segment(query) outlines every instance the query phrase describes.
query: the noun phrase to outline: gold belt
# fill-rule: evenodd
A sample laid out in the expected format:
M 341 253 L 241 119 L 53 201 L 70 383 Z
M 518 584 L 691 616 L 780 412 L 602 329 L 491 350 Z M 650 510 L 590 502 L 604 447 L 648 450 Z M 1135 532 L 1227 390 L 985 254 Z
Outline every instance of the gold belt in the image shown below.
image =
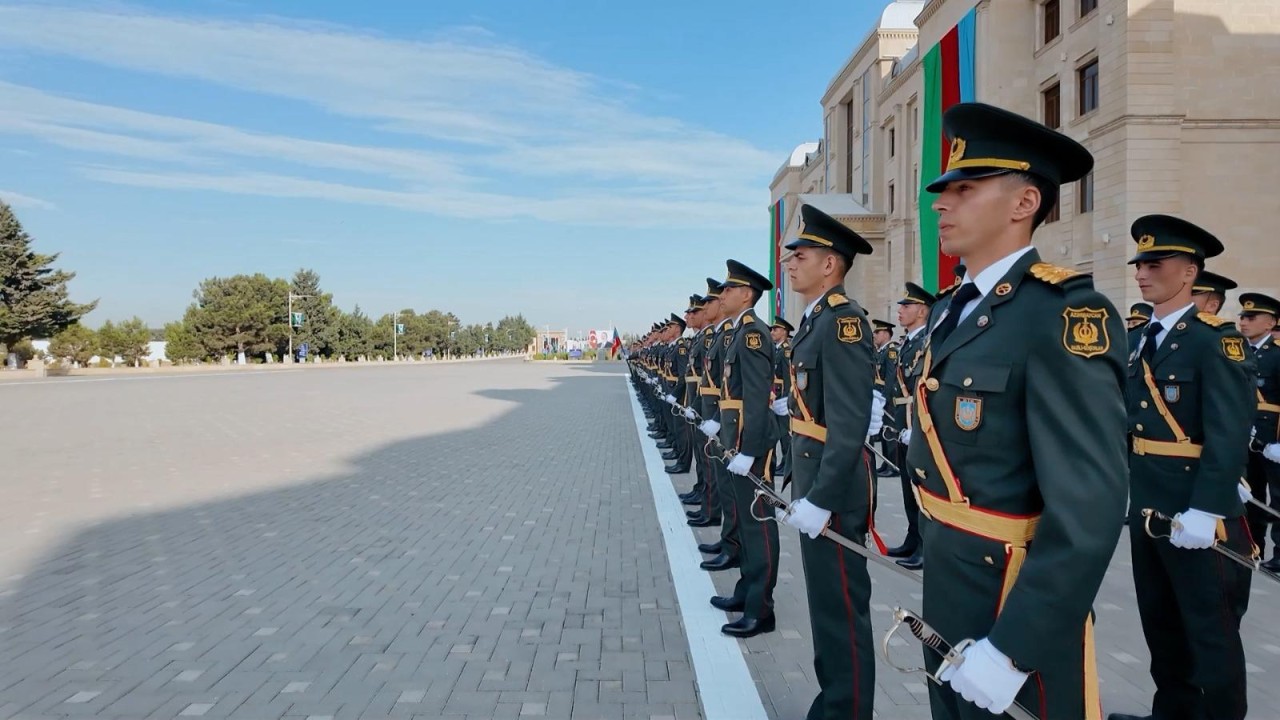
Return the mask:
M 699 377 L 696 375 L 688 375 L 684 377 L 685 383 L 696 383 L 699 381 Z
M 1261 402 L 1259 402 L 1257 407 L 1258 411 L 1265 412 L 1271 412 L 1280 413 L 1280 404 L 1276 404 Z
M 719 396 L 719 390 L 714 387 L 700 387 L 698 390 L 698 394 L 701 396 Z
M 804 420 L 800 418 L 792 417 L 790 423 L 790 429 L 794 433 L 825 443 L 827 436 L 827 429 L 813 421 Z
M 895 406 L 911 405 L 913 401 L 913 397 L 896 397 L 892 399 Z
M 743 401 L 739 399 L 738 400 L 732 399 L 721 399 L 719 403 L 720 410 L 732 410 L 740 412 L 743 410 Z
M 1152 440 L 1138 437 L 1132 437 L 1132 453 L 1138 455 L 1150 455 L 1187 458 L 1199 458 L 1202 453 L 1202 446 L 1198 444 L 1161 441 Z
M 932 519 L 957 529 L 1018 547 L 1024 547 L 1034 538 L 1040 515 L 1020 516 L 998 513 L 971 506 L 966 499 L 963 503 L 953 503 L 913 484 L 913 489 L 922 512 Z

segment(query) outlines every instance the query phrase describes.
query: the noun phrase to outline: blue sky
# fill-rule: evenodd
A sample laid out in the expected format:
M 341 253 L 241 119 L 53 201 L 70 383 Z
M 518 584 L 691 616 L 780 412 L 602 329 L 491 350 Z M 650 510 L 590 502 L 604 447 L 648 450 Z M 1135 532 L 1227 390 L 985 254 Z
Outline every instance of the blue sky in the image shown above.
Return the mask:
M 0 197 L 11 203 L 40 251 L 61 251 L 60 266 L 79 273 L 71 288 L 76 300 L 101 299 L 89 324 L 138 314 L 154 326 L 181 316 L 199 279 L 247 271 L 287 277 L 300 266 L 315 269 L 338 305 L 378 315 L 400 307 L 452 309 L 466 322 L 482 322 L 519 311 L 539 326 L 635 330 L 675 309 L 731 256 L 768 272 L 768 181 L 795 145 L 821 134 L 819 99 L 828 81 L 877 20 L 884 2 L 821 0 L 801 4 L 804 17 L 778 3 L 565 0 L 442 2 L 241 1 L 200 0 L 178 3 L 11 3 L 0 0 Z

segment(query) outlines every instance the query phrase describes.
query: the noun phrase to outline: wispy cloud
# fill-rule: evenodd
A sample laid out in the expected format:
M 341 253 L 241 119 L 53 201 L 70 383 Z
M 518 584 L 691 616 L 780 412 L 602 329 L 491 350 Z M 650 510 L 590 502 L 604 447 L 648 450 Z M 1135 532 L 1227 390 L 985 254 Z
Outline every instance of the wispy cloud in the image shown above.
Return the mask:
M 305 104 L 317 113 L 358 121 L 386 143 L 375 147 L 291 137 L 58 96 L 19 84 L 0 84 L 0 132 L 26 135 L 81 152 L 127 158 L 139 165 L 88 168 L 85 174 L 102 182 L 290 197 L 310 197 L 389 206 L 459 217 L 492 216 L 528 217 L 566 222 L 753 227 L 768 197 L 765 186 L 778 158 L 744 141 L 631 107 L 629 87 L 551 63 L 473 27 L 423 41 L 404 41 L 345 27 L 268 18 L 239 22 L 161 15 L 134 9 L 94 9 L 18 4 L 0 6 L 0 45 L 22 52 L 70 57 L 138 72 L 192 80 Z
M 56 205 L 49 201 L 14 191 L 5 189 L 0 189 L 0 200 L 16 208 L 28 208 L 52 210 L 56 209 Z

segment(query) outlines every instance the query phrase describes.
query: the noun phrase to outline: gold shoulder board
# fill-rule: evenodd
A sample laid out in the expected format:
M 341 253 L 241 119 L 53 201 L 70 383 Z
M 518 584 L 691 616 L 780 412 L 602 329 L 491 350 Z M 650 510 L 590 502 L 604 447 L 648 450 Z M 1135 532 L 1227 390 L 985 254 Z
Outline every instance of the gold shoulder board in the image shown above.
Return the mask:
M 1042 262 L 1033 264 L 1029 269 L 1029 273 L 1036 278 L 1049 284 L 1058 285 L 1073 277 L 1079 276 L 1083 273 L 1047 263 Z
M 1224 325 L 1232 325 L 1231 321 L 1206 312 L 1201 312 L 1197 314 L 1197 318 L 1202 322 L 1214 328 L 1218 328 Z
M 849 299 L 840 293 L 832 293 L 829 297 L 828 302 L 829 306 L 836 307 L 844 305 L 849 303 Z

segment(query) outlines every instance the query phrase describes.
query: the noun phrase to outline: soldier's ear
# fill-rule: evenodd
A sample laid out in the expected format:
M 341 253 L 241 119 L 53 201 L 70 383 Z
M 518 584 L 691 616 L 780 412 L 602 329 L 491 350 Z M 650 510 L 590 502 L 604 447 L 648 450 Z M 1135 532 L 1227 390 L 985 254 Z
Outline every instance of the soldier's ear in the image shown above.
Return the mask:
M 1016 223 L 1034 217 L 1043 200 L 1040 190 L 1033 184 L 1027 184 L 1018 188 L 1015 195 L 1016 202 L 1013 207 L 1012 218 Z

